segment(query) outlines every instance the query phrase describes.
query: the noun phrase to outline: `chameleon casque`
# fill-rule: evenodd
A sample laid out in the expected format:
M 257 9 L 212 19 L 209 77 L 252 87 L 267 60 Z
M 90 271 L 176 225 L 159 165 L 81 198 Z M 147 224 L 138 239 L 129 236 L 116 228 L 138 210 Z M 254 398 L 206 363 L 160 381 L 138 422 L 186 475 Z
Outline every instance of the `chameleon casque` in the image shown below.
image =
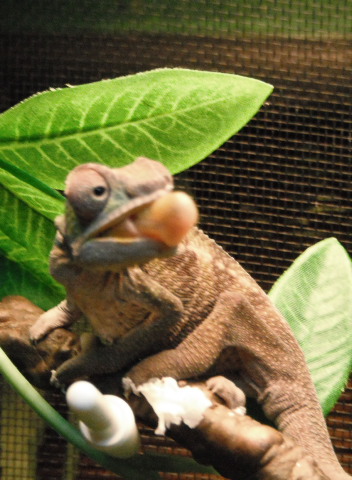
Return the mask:
M 255 397 L 267 417 L 275 423 L 278 429 L 309 451 L 329 478 L 335 480 L 351 479 L 341 468 L 333 451 L 316 393 L 303 354 L 288 325 L 263 291 L 245 270 L 219 246 L 196 227 L 185 226 L 184 230 L 189 230 L 182 240 L 167 233 L 160 233 L 162 224 L 176 220 L 172 208 L 166 207 L 166 213 L 155 229 L 149 226 L 149 217 L 157 216 L 151 209 L 163 198 L 172 203 L 173 178 L 161 163 L 141 157 L 127 167 L 113 168 L 91 163 L 78 166 L 68 175 L 65 193 L 67 199 L 66 213 L 56 220 L 58 232 L 51 256 L 51 271 L 53 276 L 67 288 L 67 299 L 42 315 L 31 329 L 31 340 L 38 341 L 55 328 L 69 325 L 83 316 L 89 320 L 96 335 L 101 341 L 95 348 L 81 353 L 62 364 L 56 372 L 56 380 L 62 385 L 81 377 L 124 371 L 136 386 L 154 377 L 172 376 L 176 379 L 207 378 L 222 375 L 234 381 L 247 396 Z M 216 380 L 209 383 L 210 387 L 217 389 Z M 227 402 L 232 402 L 229 391 Z M 186 208 L 193 209 L 186 201 Z

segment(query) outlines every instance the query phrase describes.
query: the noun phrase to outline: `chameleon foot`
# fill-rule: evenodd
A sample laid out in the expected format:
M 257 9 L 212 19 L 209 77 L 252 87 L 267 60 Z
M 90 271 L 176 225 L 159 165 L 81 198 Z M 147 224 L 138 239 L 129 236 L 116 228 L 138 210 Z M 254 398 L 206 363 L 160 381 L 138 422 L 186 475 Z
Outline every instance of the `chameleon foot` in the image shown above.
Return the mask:
M 207 388 L 223 400 L 226 406 L 231 409 L 245 414 L 246 410 L 245 408 L 246 398 L 244 392 L 239 388 L 233 382 L 226 378 L 222 376 L 216 376 L 207 380 L 206 383 Z

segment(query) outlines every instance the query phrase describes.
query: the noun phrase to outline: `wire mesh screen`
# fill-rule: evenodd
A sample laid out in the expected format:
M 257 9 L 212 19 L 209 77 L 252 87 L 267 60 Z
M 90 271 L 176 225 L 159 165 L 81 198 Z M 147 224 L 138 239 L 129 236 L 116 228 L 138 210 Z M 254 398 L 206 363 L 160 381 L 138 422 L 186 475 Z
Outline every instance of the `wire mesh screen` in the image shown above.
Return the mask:
M 352 103 L 351 69 L 352 61 L 352 2 L 348 0 L 281 0 L 225 1 L 159 0 L 143 1 L 83 0 L 79 2 L 39 0 L 35 2 L 2 0 L 0 7 L 0 111 L 4 110 L 30 95 L 45 89 L 115 77 L 160 67 L 182 67 L 248 75 L 274 84 L 274 93 L 255 118 L 238 134 L 201 163 L 178 176 L 177 182 L 195 196 L 200 207 L 202 228 L 241 262 L 261 285 L 266 290 L 305 248 L 326 237 L 334 236 L 352 253 L 351 217 L 352 207 L 351 123 Z M 66 445 L 44 426 L 38 427 L 39 440 L 31 435 L 28 441 L 31 445 L 52 445 L 52 454 L 14 453 L 11 446 L 11 432 L 17 428 L 6 415 L 12 415 L 8 407 L 2 404 L 1 430 L 2 480 L 16 478 L 117 478 L 85 459 L 75 462 Z M 343 466 L 352 473 L 352 389 L 348 388 L 328 420 L 331 435 Z M 165 478 L 200 479 L 202 475 L 182 476 L 164 474 Z M 167 444 L 151 446 L 169 451 L 177 447 Z M 14 466 L 12 472 L 6 467 L 11 452 Z M 13 422 L 23 421 L 16 415 Z M 32 421 L 28 412 L 27 423 Z

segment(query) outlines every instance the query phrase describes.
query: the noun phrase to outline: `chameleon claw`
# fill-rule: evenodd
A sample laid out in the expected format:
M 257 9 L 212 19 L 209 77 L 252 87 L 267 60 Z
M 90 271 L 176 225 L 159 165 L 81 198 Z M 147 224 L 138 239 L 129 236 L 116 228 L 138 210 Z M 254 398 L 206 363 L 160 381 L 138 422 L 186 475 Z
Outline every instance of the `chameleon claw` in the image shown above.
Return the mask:
M 209 378 L 206 382 L 206 385 L 209 390 L 222 399 L 227 407 L 234 411 L 238 413 L 244 409 L 245 410 L 246 397 L 243 391 L 235 385 L 235 383 L 223 376 L 220 375 Z
M 235 413 L 239 415 L 243 416 L 247 414 L 247 410 L 245 406 L 239 406 L 231 410 Z
M 129 398 L 132 393 L 138 396 L 140 396 L 140 394 L 134 383 L 131 378 L 127 377 L 123 377 L 125 378 L 122 378 L 122 384 L 124 392 L 124 395 L 126 399 L 130 399 Z
M 52 370 L 51 373 L 50 384 L 61 391 L 63 393 L 67 392 L 63 384 L 60 383 L 58 379 L 56 374 L 56 370 Z

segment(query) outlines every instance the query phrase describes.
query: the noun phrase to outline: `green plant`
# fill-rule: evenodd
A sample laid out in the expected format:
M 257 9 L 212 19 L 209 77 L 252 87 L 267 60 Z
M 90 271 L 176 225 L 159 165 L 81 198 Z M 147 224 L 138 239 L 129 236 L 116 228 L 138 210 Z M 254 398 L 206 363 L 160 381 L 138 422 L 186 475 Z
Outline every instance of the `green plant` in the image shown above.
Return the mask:
M 341 244 L 334 238 L 328 238 L 310 247 L 298 257 L 288 270 L 279 278 L 268 294 L 289 323 L 304 352 L 319 398 L 324 414 L 327 415 L 336 403 L 345 387 L 352 368 L 352 264 L 349 256 Z

